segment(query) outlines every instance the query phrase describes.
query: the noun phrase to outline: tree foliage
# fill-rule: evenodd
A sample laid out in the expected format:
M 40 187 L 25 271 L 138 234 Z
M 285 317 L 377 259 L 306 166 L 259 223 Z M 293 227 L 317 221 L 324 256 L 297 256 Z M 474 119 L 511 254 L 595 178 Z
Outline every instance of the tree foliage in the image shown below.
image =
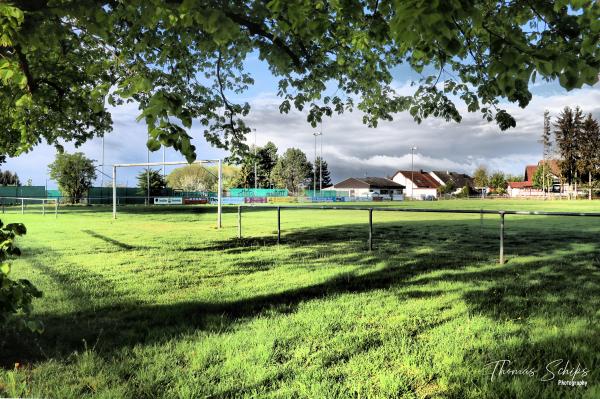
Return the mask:
M 580 147 L 580 155 L 577 167 L 581 175 L 588 174 L 596 174 L 600 168 L 600 127 L 598 121 L 593 118 L 589 113 L 583 121 L 581 126 L 580 139 L 582 144 Z
M 298 193 L 299 189 L 305 185 L 312 173 L 312 169 L 304 152 L 299 149 L 293 148 L 289 148 L 279 159 L 272 171 L 271 177 L 277 188 L 286 188 L 292 193 Z
M 174 169 L 167 177 L 167 186 L 176 189 L 182 190 L 188 192 L 209 191 L 216 190 L 216 186 L 218 183 L 218 174 L 199 164 L 186 165 L 186 166 Z
M 577 107 L 573 110 L 569 107 L 565 107 L 555 122 L 555 127 L 554 131 L 558 150 L 561 158 L 559 162 L 562 176 L 568 184 L 573 184 L 576 178 L 578 166 L 581 156 L 581 149 L 584 144 L 582 140 L 582 136 L 583 114 L 581 109 Z
M 566 90 L 597 82 L 600 68 L 600 7 L 596 1 L 563 0 L 497 1 L 480 0 L 423 2 L 383 0 L 312 1 L 300 0 L 246 1 L 134 0 L 74 0 L 48 1 L 13 0 L 0 4 L 0 123 L 5 130 L 0 138 L 0 155 L 16 155 L 43 141 L 59 146 L 62 139 L 80 144 L 92 137 L 110 132 L 112 121 L 106 105 L 136 102 L 149 131 L 148 149 L 157 150 L 162 145 L 174 147 L 192 161 L 196 155 L 187 130 L 195 119 L 203 126 L 205 138 L 217 146 L 230 149 L 237 160 L 248 149 L 243 137 L 251 130 L 244 121 L 250 106 L 230 99 L 254 83 L 243 62 L 256 53 L 279 81 L 280 112 L 308 109 L 307 119 L 314 127 L 325 116 L 356 108 L 363 112 L 366 125 L 376 126 L 379 120 L 391 120 L 395 112 L 407 111 L 419 122 L 430 116 L 461 121 L 457 103 L 464 103 L 468 112 L 480 112 L 485 119 L 496 122 L 503 130 L 515 125 L 515 119 L 499 106 L 501 98 L 525 108 L 531 99 L 530 84 L 538 79 L 557 80 Z M 413 95 L 403 95 L 394 90 L 392 70 L 405 64 L 421 75 Z
M 165 179 L 164 179 L 161 171 L 147 168 L 140 172 L 137 176 L 139 192 L 143 195 L 147 195 L 154 196 L 161 195 L 166 185 Z M 150 189 L 148 194 L 148 182 Z
M 68 197 L 69 201 L 73 204 L 79 202 L 87 192 L 96 176 L 96 171 L 92 160 L 88 159 L 83 153 L 79 152 L 71 154 L 64 152 L 60 152 L 56 154 L 55 161 L 49 165 L 49 172 L 50 178 L 56 181 L 62 193 Z
M 20 186 L 21 184 L 19 178 L 17 174 L 7 170 L 0 172 L 0 185 L 3 186 Z
M 489 177 L 489 187 L 490 187 L 500 194 L 505 193 L 508 185 L 506 178 L 504 173 L 500 171 L 494 171 Z
M 543 164 L 539 164 L 532 178 L 533 187 L 538 189 L 542 189 L 546 191 L 551 191 L 554 179 L 554 175 L 553 175 L 550 167 L 548 166 L 544 167 Z
M 487 168 L 484 166 L 478 166 L 474 172 L 473 177 L 473 179 L 474 183 L 477 188 L 483 188 L 488 187 L 489 183 L 489 178 Z
M 311 167 L 311 171 L 314 170 L 316 173 L 316 186 L 318 190 L 321 184 L 324 189 L 332 185 L 330 173 L 328 169 L 328 165 L 326 161 L 320 157 L 317 157 L 314 167 L 309 163 Z M 310 172 L 308 186 L 311 190 L 315 186 L 314 182 L 315 173 Z
M 271 173 L 277 162 L 278 158 L 278 149 L 276 145 L 269 141 L 262 147 L 252 147 L 243 159 L 241 163 L 241 168 L 236 183 L 238 187 L 251 188 L 255 188 L 255 167 L 256 169 L 256 188 L 271 188 L 272 184 Z
M 24 225 L 19 223 L 15 223 L 4 225 L 0 220 L 0 327 L 4 328 L 11 319 L 16 315 L 22 315 L 26 317 L 18 319 L 24 326 L 33 331 L 41 332 L 42 327 L 40 323 L 28 318 L 32 309 L 32 299 L 39 298 L 43 295 L 29 280 L 23 279 L 14 280 L 9 277 L 11 270 L 11 265 L 10 260 L 21 255 L 21 251 L 15 244 L 15 237 L 26 234 L 26 229 Z
M 580 151 L 580 158 L 577 166 L 581 177 L 587 174 L 588 180 L 588 185 L 590 189 L 589 198 L 591 198 L 592 177 L 600 172 L 600 127 L 598 121 L 593 118 L 591 114 L 588 114 L 582 124 L 581 135 L 580 135 L 582 143 Z

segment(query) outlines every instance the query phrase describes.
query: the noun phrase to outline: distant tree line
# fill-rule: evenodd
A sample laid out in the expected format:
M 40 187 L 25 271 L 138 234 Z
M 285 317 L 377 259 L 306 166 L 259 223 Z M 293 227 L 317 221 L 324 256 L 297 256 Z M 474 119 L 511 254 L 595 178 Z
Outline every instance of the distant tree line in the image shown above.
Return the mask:
M 318 157 L 314 166 L 302 150 L 295 148 L 289 148 L 279 157 L 277 145 L 269 141 L 262 147 L 252 147 L 238 165 L 223 165 L 223 189 L 236 188 L 277 188 L 288 189 L 292 194 L 296 194 L 302 189 L 311 189 L 316 186 L 317 190 L 321 184 L 323 188 L 331 186 L 331 178 L 327 162 Z M 199 164 L 193 164 L 173 169 L 165 180 L 159 170 L 145 169 L 138 175 L 138 186 L 143 194 L 147 193 L 148 173 L 150 182 L 150 195 L 159 195 L 165 187 L 190 192 L 217 191 L 218 171 L 216 166 L 207 167 Z
M 0 186 L 19 186 L 22 184 L 21 183 L 17 174 L 7 170 L 3 171 L 0 171 Z
M 593 182 L 600 177 L 600 125 L 590 112 L 587 116 L 578 106 L 574 110 L 566 106 L 563 111 L 559 114 L 554 123 L 554 143 L 549 142 L 549 153 L 558 157 L 558 163 L 560 167 L 561 180 L 568 184 L 571 191 L 578 192 L 578 184 L 585 184 L 586 179 L 590 200 L 592 195 Z
M 321 184 L 323 188 L 331 186 L 331 178 L 327 162 L 322 157 L 317 157 L 315 164 L 311 163 L 306 155 L 302 150 L 295 148 L 289 148 L 279 157 L 278 149 L 272 142 L 268 142 L 262 147 L 251 148 L 241 163 L 238 178 L 235 182 L 236 186 L 246 188 L 284 188 L 293 193 L 297 193 L 302 189 L 313 189 L 315 185 L 318 190 Z

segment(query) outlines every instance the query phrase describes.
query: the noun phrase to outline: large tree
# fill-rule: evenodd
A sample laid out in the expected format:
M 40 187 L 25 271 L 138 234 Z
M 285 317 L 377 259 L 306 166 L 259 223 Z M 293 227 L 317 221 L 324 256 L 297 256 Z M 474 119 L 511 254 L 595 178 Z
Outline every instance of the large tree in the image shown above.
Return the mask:
M 503 98 L 524 108 L 531 100 L 530 84 L 538 80 L 556 80 L 566 90 L 597 83 L 600 67 L 599 32 L 600 7 L 596 1 L 563 0 L 495 1 L 405 1 L 383 0 L 310 1 L 302 0 L 275 1 L 105 0 L 9 0 L 0 4 L 0 120 L 4 130 L 0 138 L 0 155 L 17 155 L 44 141 L 59 146 L 63 139 L 77 144 L 110 131 L 112 123 L 108 105 L 136 102 L 149 130 L 148 148 L 155 151 L 162 145 L 174 147 L 192 161 L 196 155 L 187 130 L 195 119 L 203 126 L 205 137 L 213 144 L 231 150 L 234 158 L 248 149 L 243 137 L 250 131 L 242 119 L 249 113 L 249 104 L 233 102 L 232 95 L 245 91 L 254 81 L 244 66 L 247 57 L 257 55 L 277 78 L 281 112 L 308 108 L 307 119 L 315 127 L 324 115 L 356 108 L 364 113 L 364 123 L 374 127 L 379 120 L 391 120 L 394 113 L 407 110 L 419 122 L 430 115 L 460 122 L 457 103 L 465 103 L 468 112 L 480 112 L 489 121 L 495 120 L 503 130 L 515 125 L 515 119 L 499 107 Z M 413 95 L 404 96 L 394 90 L 392 70 L 405 64 L 422 76 Z
M 289 148 L 279 159 L 272 171 L 271 177 L 277 188 L 286 188 L 292 193 L 298 193 L 299 189 L 304 186 L 307 181 L 309 176 L 312 172 L 311 166 L 304 152 L 299 149 L 293 148 Z
M 485 189 L 489 184 L 489 177 L 488 172 L 486 167 L 482 165 L 479 165 L 475 170 L 473 174 L 473 180 L 476 188 L 483 189 Z
M 172 188 L 190 192 L 215 190 L 218 183 L 218 174 L 199 164 L 193 164 L 174 169 L 167 177 L 167 185 Z
M 255 173 L 256 175 L 256 188 L 269 188 L 272 186 L 271 173 L 278 159 L 278 149 L 276 145 L 269 141 L 262 147 L 252 147 L 243 159 L 241 163 L 241 167 L 237 182 L 238 187 L 251 188 L 255 188 Z
M 559 163 L 562 176 L 570 186 L 577 183 L 577 167 L 580 159 L 582 144 L 582 134 L 583 114 L 580 108 L 576 107 L 574 111 L 570 107 L 565 107 L 555 122 L 555 127 L 554 131 L 557 148 L 561 158 Z
M 308 186 L 311 190 L 315 186 L 314 182 L 314 178 L 315 174 L 316 174 L 316 186 L 318 190 L 321 185 L 324 189 L 332 185 L 330 173 L 328 169 L 328 165 L 326 161 L 320 157 L 317 157 L 315 164 L 313 169 L 316 173 L 311 173 L 309 177 L 310 180 Z
M 141 195 L 149 195 L 151 196 L 160 195 L 166 186 L 166 182 L 162 175 L 161 171 L 148 168 L 146 168 L 137 175 L 139 191 Z M 150 188 L 148 191 L 148 187 Z
M 54 162 L 49 165 L 49 174 L 51 179 L 56 181 L 63 195 L 67 196 L 69 201 L 73 204 L 79 202 L 88 191 L 96 177 L 96 171 L 92 160 L 87 158 L 83 153 L 79 152 L 71 154 L 64 152 L 57 154 Z
M 583 121 L 581 129 L 581 135 L 580 139 L 582 144 L 580 147 L 580 156 L 578 164 L 578 168 L 580 175 L 588 177 L 589 199 L 592 200 L 592 176 L 598 172 L 600 168 L 600 128 L 598 122 L 593 118 L 591 114 L 588 114 L 587 118 Z
M 489 186 L 493 189 L 498 193 L 501 194 L 505 193 L 508 185 L 505 174 L 501 171 L 494 171 L 489 177 Z
M 21 184 L 19 178 L 17 174 L 7 170 L 0 172 L 0 185 L 5 186 L 20 186 Z

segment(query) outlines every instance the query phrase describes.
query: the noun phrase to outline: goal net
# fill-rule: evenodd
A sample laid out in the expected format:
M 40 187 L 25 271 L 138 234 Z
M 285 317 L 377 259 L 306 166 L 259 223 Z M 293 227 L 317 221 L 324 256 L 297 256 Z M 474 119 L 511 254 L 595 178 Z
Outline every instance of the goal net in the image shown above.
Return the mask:
M 117 207 L 118 203 L 117 190 L 117 176 L 119 168 L 129 168 L 144 167 L 148 169 L 151 167 L 160 167 L 178 165 L 191 165 L 186 161 L 171 161 L 167 162 L 126 163 L 112 164 L 112 193 L 113 219 L 117 219 Z M 196 160 L 190 164 L 217 164 L 217 193 L 215 202 L 217 206 L 217 227 L 221 229 L 222 211 L 222 194 L 223 190 L 222 173 L 222 161 L 219 159 L 215 160 Z M 148 190 L 147 198 L 145 203 L 149 205 L 153 203 L 160 204 L 182 204 L 183 199 L 163 197 L 151 197 Z

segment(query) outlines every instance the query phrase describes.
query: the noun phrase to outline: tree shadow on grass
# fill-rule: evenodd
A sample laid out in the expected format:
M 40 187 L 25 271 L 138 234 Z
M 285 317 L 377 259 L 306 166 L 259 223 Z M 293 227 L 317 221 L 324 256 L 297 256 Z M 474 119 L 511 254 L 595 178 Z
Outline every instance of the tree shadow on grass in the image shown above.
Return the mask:
M 363 224 L 292 230 L 285 233 L 282 246 L 306 261 L 318 259 L 327 264 L 361 266 L 351 271 L 341 272 L 325 281 L 230 301 L 212 302 L 182 302 L 166 305 L 155 305 L 123 299 L 116 291 L 116 286 L 100 275 L 82 269 L 75 276 L 46 267 L 42 270 L 61 286 L 82 287 L 75 279 L 92 280 L 106 289 L 105 296 L 114 300 L 97 306 L 98 293 L 91 294 L 80 288 L 71 296 L 84 304 L 79 311 L 63 315 L 45 314 L 40 316 L 47 330 L 39 339 L 27 334 L 5 337 L 2 360 L 4 366 L 10 367 L 14 361 L 34 361 L 44 359 L 42 352 L 54 358 L 63 358 L 82 347 L 82 340 L 98 343 L 96 350 L 108 359 L 119 348 L 143 344 L 154 344 L 199 330 L 221 333 L 235 329 L 252 318 L 273 312 L 284 314 L 295 312 L 301 303 L 347 293 L 361 293 L 384 289 L 401 289 L 401 296 L 408 298 L 433 298 L 448 293 L 449 289 L 423 290 L 443 282 L 460 282 L 482 287 L 461 291 L 460 295 L 471 313 L 486 316 L 498 323 L 523 323 L 536 318 L 563 324 L 570 315 L 589 321 L 589 325 L 570 329 L 567 335 L 549 335 L 532 342 L 522 336 L 508 342 L 503 351 L 488 351 L 484 348 L 472 348 L 465 353 L 465 360 L 481 370 L 487 362 L 506 358 L 508 354 L 521 354 L 523 363 L 551 361 L 562 356 L 582 359 L 597 370 L 599 362 L 596 348 L 600 347 L 598 320 L 600 281 L 600 256 L 594 226 L 557 237 L 549 224 L 532 224 L 528 220 L 516 219 L 510 222 L 506 250 L 511 262 L 489 268 L 497 258 L 498 240 L 495 225 L 483 227 L 476 221 L 414 221 L 378 223 L 375 228 L 375 251 L 366 251 L 366 230 Z M 242 239 L 232 238 L 189 250 L 198 251 L 214 251 L 237 254 L 277 245 L 274 237 L 250 237 Z M 240 275 L 259 272 L 284 265 L 276 259 L 244 260 L 239 263 Z M 481 380 L 482 397 L 500 395 L 510 397 L 521 396 L 510 384 L 495 384 Z M 555 387 L 532 380 L 519 387 L 534 397 L 536 389 L 548 390 L 550 396 L 565 393 Z M 456 387 L 457 398 L 469 387 Z M 40 351 L 29 343 L 38 339 Z M 440 324 L 431 324 L 423 329 L 436 329 Z M 598 370 L 591 377 L 598 379 Z
M 87 234 L 93 237 L 101 240 L 105 242 L 116 246 L 119 248 L 126 250 L 131 250 L 146 249 L 149 247 L 131 245 L 103 235 L 92 230 L 82 230 L 82 232 Z

